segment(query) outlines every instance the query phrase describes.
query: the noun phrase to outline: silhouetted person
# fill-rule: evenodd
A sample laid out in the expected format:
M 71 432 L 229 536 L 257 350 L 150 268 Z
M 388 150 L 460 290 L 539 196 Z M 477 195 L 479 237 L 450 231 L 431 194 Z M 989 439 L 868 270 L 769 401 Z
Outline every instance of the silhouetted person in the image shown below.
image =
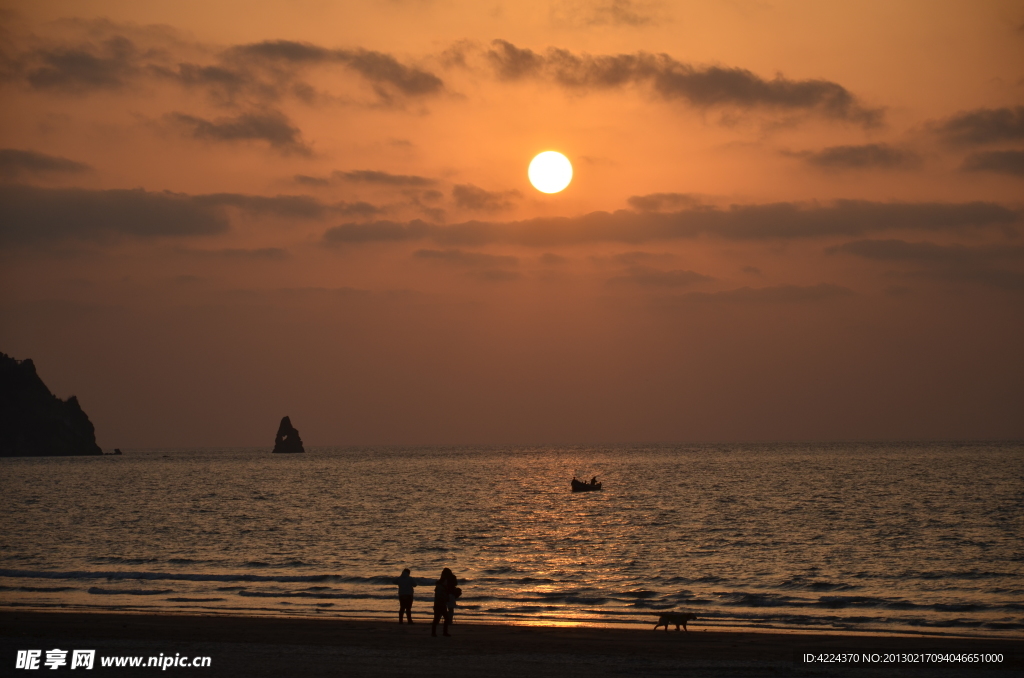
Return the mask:
M 395 579 L 394 583 L 398 585 L 398 593 L 400 606 L 399 615 L 399 624 L 403 623 L 403 612 L 407 616 L 409 625 L 413 623 L 411 616 L 411 608 L 414 598 L 414 589 L 417 585 L 416 580 L 410 576 L 410 570 L 407 568 L 402 571 L 401 577 Z
M 457 604 L 457 600 L 462 594 L 462 589 L 456 586 L 449 589 L 448 604 L 448 619 L 450 624 L 454 624 L 454 610 Z
M 439 621 L 444 617 L 443 636 L 449 636 L 448 628 L 452 620 L 453 609 L 449 607 L 449 598 L 455 591 L 458 581 L 449 568 L 444 568 L 439 579 L 435 583 L 433 608 L 434 614 L 432 625 L 432 636 L 436 636 L 436 627 Z
M 595 476 L 591 479 L 590 483 L 592 486 L 596 486 L 597 482 L 597 477 Z

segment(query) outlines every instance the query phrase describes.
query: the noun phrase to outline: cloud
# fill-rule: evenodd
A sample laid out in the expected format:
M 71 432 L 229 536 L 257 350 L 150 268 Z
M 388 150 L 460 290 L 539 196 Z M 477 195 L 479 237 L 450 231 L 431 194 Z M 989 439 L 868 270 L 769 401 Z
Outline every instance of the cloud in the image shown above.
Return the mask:
M 516 190 L 493 192 L 480 188 L 471 184 L 462 184 L 453 186 L 452 195 L 457 207 L 468 210 L 491 212 L 506 210 L 514 206 L 513 198 L 519 198 L 522 194 Z
M 0 185 L 0 243 L 30 242 L 72 238 L 87 240 L 102 240 L 117 235 L 156 236 L 179 236 L 213 234 L 227 230 L 227 210 L 232 209 L 259 216 L 314 220 L 336 215 L 347 217 L 374 217 L 386 212 L 385 208 L 365 202 L 348 202 L 324 203 L 310 196 L 298 195 L 263 196 L 231 193 L 219 193 L 192 195 L 168 192 L 147 192 L 141 189 L 127 190 L 48 189 L 15 185 Z
M 418 220 L 406 222 L 383 221 L 343 224 L 330 229 L 324 233 L 324 244 L 337 245 L 373 242 L 429 240 L 447 246 L 477 246 L 493 243 L 508 243 L 533 247 L 542 247 L 600 242 L 636 243 L 693 238 L 706 235 L 732 240 L 761 241 L 856 236 L 889 231 L 915 231 L 934 232 L 993 227 L 1010 228 L 1020 221 L 1020 212 L 994 203 L 887 203 L 856 200 L 840 200 L 827 205 L 791 203 L 735 205 L 727 209 L 700 207 L 669 213 L 637 212 L 622 210 L 613 213 L 596 212 L 576 217 L 539 218 L 508 222 L 469 221 L 448 226 L 435 225 Z
M 914 152 L 884 144 L 864 144 L 827 147 L 819 151 L 792 154 L 805 160 L 808 164 L 825 169 L 907 169 L 921 167 L 922 158 Z
M 655 263 L 661 262 L 666 263 L 676 259 L 676 255 L 669 253 L 654 253 L 642 251 L 629 251 L 616 254 L 610 257 L 610 260 L 616 264 L 627 266 L 649 266 Z M 592 256 L 590 260 L 600 265 L 606 263 L 609 259 L 608 257 Z
M 551 48 L 543 55 L 518 47 L 504 40 L 495 40 L 486 56 L 500 79 L 510 81 L 529 78 L 553 82 L 567 89 L 580 91 L 616 89 L 628 86 L 647 86 L 658 96 L 667 101 L 681 100 L 699 108 L 730 106 L 743 109 L 766 109 L 793 112 L 816 112 L 828 118 L 875 126 L 881 123 L 882 110 L 865 108 L 848 90 L 838 84 L 825 80 L 791 80 L 779 75 L 769 81 L 745 69 L 715 66 L 697 67 L 677 61 L 665 54 L 654 55 L 643 52 L 610 56 L 577 55 L 563 49 Z
M 428 71 L 402 64 L 393 55 L 365 49 L 328 49 L 313 44 L 283 40 L 277 40 L 241 45 L 230 48 L 224 54 L 225 60 L 234 64 L 287 66 L 291 67 L 332 64 L 341 64 L 356 72 L 372 85 L 379 96 L 389 102 L 396 94 L 407 97 L 420 97 L 441 93 L 444 89 L 444 83 L 439 77 Z
M 272 261 L 282 261 L 290 258 L 287 250 L 280 248 L 260 248 L 252 249 L 226 248 L 209 250 L 199 249 L 188 249 L 183 248 L 174 250 L 181 254 L 197 257 L 231 260 Z
M 229 193 L 194 195 L 194 199 L 198 204 L 222 207 L 231 207 L 260 215 L 271 215 L 290 218 L 319 219 L 331 214 L 347 216 L 378 216 L 386 211 L 384 208 L 362 201 L 349 203 L 344 201 L 331 204 L 323 203 L 310 196 L 292 195 L 263 196 Z
M 641 196 L 632 196 L 626 201 L 635 210 L 656 212 L 676 210 L 683 208 L 695 207 L 700 203 L 699 199 L 690 194 L 672 193 L 654 193 Z
M 655 23 L 655 18 L 649 3 L 642 3 L 631 0 L 562 0 L 551 5 L 551 18 L 553 24 L 585 27 L 606 25 L 639 27 Z
M 864 240 L 851 242 L 826 249 L 828 254 L 847 254 L 870 260 L 920 265 L 922 269 L 907 274 L 946 281 L 979 283 L 1010 290 L 1024 290 L 1024 273 L 997 267 L 1007 263 L 1019 266 L 1024 263 L 1024 246 L 987 246 L 941 245 L 930 242 L 908 242 L 891 238 L 890 240 Z
M 342 201 L 329 206 L 331 211 L 346 216 L 360 216 L 364 217 L 379 216 L 387 211 L 387 208 L 380 207 L 364 201 L 350 203 Z
M 27 68 L 26 78 L 31 87 L 41 90 L 59 90 L 67 92 L 78 93 L 99 89 L 117 89 L 126 85 L 139 71 L 137 64 L 138 51 L 133 42 L 124 37 L 116 36 L 102 42 L 99 46 L 85 45 L 74 47 L 59 47 L 35 50 L 26 57 L 33 65 Z
M 522 274 L 516 271 L 510 271 L 502 269 L 483 269 L 485 270 L 472 271 L 468 274 L 472 277 L 485 282 L 509 282 L 522 278 Z
M 1007 259 L 1024 261 L 1024 246 L 980 246 L 972 247 L 958 244 L 942 245 L 930 242 L 911 242 L 895 239 L 887 240 L 863 240 L 850 242 L 828 248 L 826 252 L 832 254 L 840 253 L 851 254 L 869 259 L 887 261 L 910 261 L 922 263 L 937 263 L 961 265 L 986 263 Z
M 156 72 L 176 80 L 179 84 L 188 88 L 205 88 L 211 93 L 215 93 L 222 103 L 234 102 L 237 96 L 243 92 L 254 94 L 260 99 L 273 100 L 280 97 L 279 87 L 261 80 L 253 74 L 242 70 L 216 65 L 203 66 L 191 63 L 180 63 L 177 72 L 167 69 L 156 69 Z
M 563 256 L 552 253 L 543 253 L 539 259 L 542 264 L 550 266 L 558 266 L 563 265 L 569 262 L 569 259 Z
M 493 48 L 487 52 L 487 57 L 500 78 L 504 80 L 516 80 L 532 76 L 539 76 L 546 65 L 546 59 L 529 49 L 521 49 L 506 41 L 498 39 L 492 42 Z
M 961 169 L 965 171 L 986 171 L 1007 174 L 1017 176 L 1024 176 L 1024 151 L 1018 150 L 1009 150 L 1005 151 L 992 151 L 971 153 L 963 162 Z
M 191 136 L 197 139 L 228 142 L 243 141 L 265 141 L 272 147 L 284 153 L 310 154 L 310 148 L 302 141 L 300 130 L 290 124 L 289 119 L 280 112 L 267 111 L 259 113 L 246 113 L 233 117 L 223 117 L 213 121 L 176 112 L 167 115 L 169 119 L 190 131 Z
M 1018 106 L 1014 108 L 980 109 L 959 113 L 933 126 L 934 131 L 946 142 L 959 145 L 976 145 L 1010 141 L 1019 141 L 1024 139 L 1024 106 Z
M 674 270 L 664 271 L 644 266 L 632 266 L 625 275 L 611 278 L 608 282 L 613 285 L 632 284 L 647 287 L 667 288 L 689 286 L 699 283 L 713 281 L 711 277 L 688 270 Z
M 346 182 L 357 183 L 365 183 L 404 187 L 416 187 L 431 186 L 437 183 L 434 179 L 413 175 L 400 175 L 374 170 L 356 170 L 354 171 L 336 171 L 332 173 L 332 177 Z
M 189 196 L 167 192 L 157 193 L 137 189 L 129 190 L 46 189 L 26 186 L 4 185 L 0 187 L 0 246 L 37 244 L 61 240 L 104 241 L 123 236 L 131 236 L 144 238 L 201 236 L 222 233 L 228 230 L 228 222 L 220 211 Z
M 412 253 L 415 258 L 449 266 L 467 269 L 467 275 L 483 282 L 506 282 L 516 280 L 522 277 L 520 273 L 507 268 L 519 266 L 519 260 L 516 256 L 504 255 L 494 255 L 477 252 L 469 252 L 458 249 L 435 250 L 431 249 L 421 249 Z
M 28 173 L 33 174 L 45 174 L 54 173 L 71 174 L 87 172 L 93 169 L 90 165 L 74 161 L 63 157 L 53 156 L 33 151 L 6 148 L 0 150 L 0 176 L 7 179 Z
M 380 102 L 387 104 L 439 94 L 444 91 L 444 82 L 435 74 L 422 68 L 404 64 L 391 54 L 357 47 L 349 49 L 330 49 L 309 43 L 281 40 L 235 45 L 219 51 L 215 57 L 196 63 L 195 54 L 213 52 L 211 46 L 192 43 L 166 27 L 144 27 L 101 21 L 90 22 L 71 20 L 61 22 L 63 27 L 82 35 L 85 39 L 74 42 L 52 43 L 44 47 L 0 55 L 0 70 L 8 71 L 10 77 L 21 77 L 34 89 L 77 93 L 120 89 L 138 84 L 146 79 L 176 83 L 182 87 L 203 89 L 219 104 L 235 105 L 242 96 L 244 105 L 267 104 L 289 94 L 310 103 L 321 95 L 302 76 L 305 71 L 339 66 L 347 69 L 372 88 Z
M 736 289 L 717 292 L 690 292 L 674 297 L 673 301 L 685 303 L 717 303 L 750 304 L 809 303 L 821 302 L 854 296 L 854 292 L 848 288 L 828 283 L 822 283 L 812 286 L 785 285 L 759 288 L 744 287 Z
M 391 55 L 365 50 L 346 53 L 344 60 L 348 66 L 379 87 L 387 85 L 396 89 L 405 96 L 424 96 L 438 93 L 444 89 L 443 81 L 432 73 L 402 65 Z M 383 93 L 384 89 L 378 89 L 378 93 Z
M 281 195 L 271 197 L 229 193 L 217 193 L 198 195 L 193 198 L 196 204 L 214 206 L 228 206 L 256 213 L 273 214 L 278 216 L 306 218 L 317 218 L 325 216 L 328 212 L 329 208 L 310 196 Z
M 304 185 L 318 187 L 322 187 L 330 185 L 330 179 L 321 177 L 315 177 L 306 175 L 296 174 L 293 178 L 295 182 Z
M 457 249 L 440 250 L 426 249 L 414 251 L 413 256 L 417 258 L 453 265 L 471 267 L 485 267 L 516 266 L 520 263 L 517 257 L 504 255 L 494 255 L 483 253 L 465 251 Z

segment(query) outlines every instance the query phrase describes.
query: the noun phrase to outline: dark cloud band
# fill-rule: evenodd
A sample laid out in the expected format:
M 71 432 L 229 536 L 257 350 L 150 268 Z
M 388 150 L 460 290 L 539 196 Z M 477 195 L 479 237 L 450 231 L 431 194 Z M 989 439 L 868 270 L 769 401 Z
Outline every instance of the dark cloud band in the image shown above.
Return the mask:
M 859 240 L 828 248 L 826 253 L 851 255 L 868 260 L 905 265 L 916 267 L 906 275 L 948 282 L 971 282 L 1009 290 L 1024 290 L 1024 273 L 1020 270 L 1024 264 L 1024 246 L 967 246 L 958 244 L 946 245 L 929 242 L 911 242 L 895 239 L 882 240 Z
M 7 245 L 40 243 L 64 240 L 105 241 L 121 236 L 150 237 L 175 237 L 212 235 L 228 230 L 228 208 L 254 215 L 280 218 L 313 220 L 340 215 L 344 217 L 371 217 L 381 215 L 383 208 L 364 202 L 323 203 L 309 196 L 293 195 L 263 196 L 229 193 L 193 195 L 165 192 L 148 192 L 140 189 L 125 190 L 50 189 L 16 185 L 0 185 L 0 243 Z
M 115 190 L 51 189 L 9 185 L 0 187 L 0 246 L 21 245 L 63 240 L 102 241 L 120 236 L 159 237 L 201 236 L 222 233 L 228 229 L 228 221 L 218 210 L 190 196 L 165 192 L 157 193 L 140 190 Z
M 910 169 L 920 167 L 922 163 L 921 156 L 911 151 L 886 144 L 864 144 L 827 147 L 819 151 L 795 154 L 809 164 L 818 168 L 835 170 L 846 169 Z
M 428 240 L 448 246 L 482 245 L 492 243 L 508 243 L 534 247 L 543 247 L 592 242 L 639 243 L 649 241 L 693 238 L 704 234 L 734 240 L 808 239 L 841 236 L 859 236 L 871 233 L 902 230 L 931 232 L 994 226 L 1009 227 L 1021 220 L 1019 212 L 994 203 L 884 203 L 843 199 L 830 205 L 786 203 L 734 206 L 728 209 L 700 207 L 669 213 L 618 211 L 613 213 L 597 212 L 571 218 L 541 218 L 512 222 L 470 221 L 443 227 L 418 220 L 406 222 L 379 221 L 371 223 L 345 224 L 329 229 L 324 236 L 325 244 L 336 245 L 375 242 Z
M 981 109 L 959 113 L 937 124 L 934 129 L 948 143 L 964 145 L 974 145 L 1010 141 L 1024 141 L 1024 106 L 1018 106 L 1013 108 Z
M 961 167 L 964 171 L 985 171 L 1006 174 L 1020 177 L 1024 177 L 1024 151 L 1018 150 L 1010 150 L 1006 151 L 989 151 L 973 153 L 966 158 Z

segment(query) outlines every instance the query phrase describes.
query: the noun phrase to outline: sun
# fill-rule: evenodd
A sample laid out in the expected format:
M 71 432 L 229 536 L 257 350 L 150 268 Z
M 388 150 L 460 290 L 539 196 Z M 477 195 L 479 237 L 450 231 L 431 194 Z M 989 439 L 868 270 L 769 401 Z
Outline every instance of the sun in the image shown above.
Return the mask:
M 566 156 L 556 151 L 545 151 L 534 157 L 529 166 L 528 175 L 531 184 L 539 191 L 550 194 L 557 193 L 565 189 L 572 180 L 573 168 Z

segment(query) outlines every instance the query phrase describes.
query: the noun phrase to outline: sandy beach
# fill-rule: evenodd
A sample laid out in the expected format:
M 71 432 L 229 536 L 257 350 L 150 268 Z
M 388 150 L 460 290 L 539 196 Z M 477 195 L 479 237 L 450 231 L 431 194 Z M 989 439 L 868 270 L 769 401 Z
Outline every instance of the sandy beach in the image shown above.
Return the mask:
M 706 630 L 693 622 L 689 633 L 661 630 L 454 624 L 451 638 L 431 637 L 429 619 L 410 625 L 368 620 L 254 618 L 250 617 L 0 611 L 3 675 L 12 675 L 18 650 L 49 650 L 96 649 L 95 672 L 123 676 L 153 674 L 158 668 L 102 667 L 102 656 L 210 656 L 210 667 L 168 667 L 171 674 L 219 676 L 380 676 L 403 675 L 459 677 L 528 675 L 534 678 L 577 676 L 747 676 L 1002 675 L 1024 671 L 1021 640 L 964 637 L 833 635 Z M 1003 654 L 1001 664 L 958 663 L 885 663 L 885 658 L 908 653 Z M 816 655 L 835 653 L 879 653 L 881 662 L 807 663 L 794 660 L 805 653 Z

